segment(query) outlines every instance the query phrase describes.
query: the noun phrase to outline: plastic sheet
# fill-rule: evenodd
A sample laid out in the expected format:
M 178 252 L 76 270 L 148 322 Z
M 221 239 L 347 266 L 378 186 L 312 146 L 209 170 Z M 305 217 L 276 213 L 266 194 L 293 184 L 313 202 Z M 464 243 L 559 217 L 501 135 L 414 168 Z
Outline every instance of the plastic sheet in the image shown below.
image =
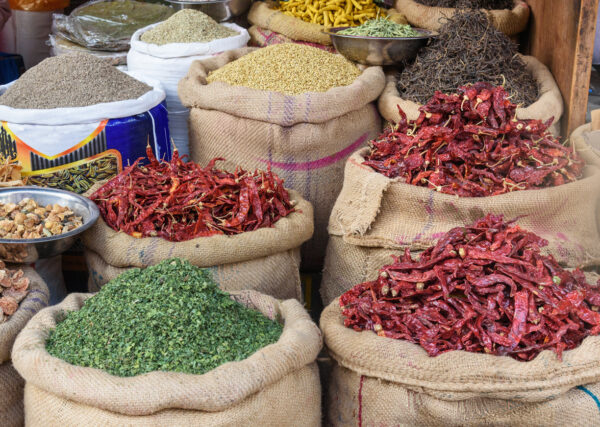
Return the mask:
M 125 51 L 129 49 L 130 39 L 134 32 L 141 28 L 168 19 L 176 10 L 160 4 L 145 3 L 129 0 L 118 0 L 114 1 L 92 1 L 84 4 L 75 9 L 69 16 L 58 14 L 54 15 L 53 26 L 53 34 L 57 34 L 70 41 L 92 50 L 115 51 Z

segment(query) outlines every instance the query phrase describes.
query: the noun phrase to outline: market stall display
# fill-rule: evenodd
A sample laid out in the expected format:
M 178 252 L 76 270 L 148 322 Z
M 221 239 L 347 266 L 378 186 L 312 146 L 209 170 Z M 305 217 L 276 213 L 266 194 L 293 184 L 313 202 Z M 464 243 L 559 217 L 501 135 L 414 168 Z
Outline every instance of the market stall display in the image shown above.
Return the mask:
M 183 9 L 163 22 L 145 27 L 135 32 L 131 40 L 131 48 L 127 56 L 128 70 L 159 81 L 165 90 L 170 132 L 170 136 L 181 155 L 189 155 L 188 128 L 189 110 L 183 106 L 177 94 L 177 84 L 186 74 L 193 61 L 207 58 L 221 52 L 246 46 L 249 36 L 245 29 L 234 24 L 219 24 L 204 13 L 191 9 Z
M 600 263 L 599 240 L 596 211 L 600 198 L 600 161 L 590 161 L 586 165 L 572 147 L 564 147 L 546 130 L 547 125 L 538 120 L 515 120 L 516 106 L 510 102 L 501 86 L 491 90 L 487 84 L 464 87 L 459 94 L 437 95 L 421 108 L 419 118 L 410 122 L 404 117 L 397 127 L 387 130 L 370 144 L 372 148 L 357 151 L 347 160 L 342 190 L 332 211 L 328 229 L 330 236 L 321 286 L 323 301 L 327 304 L 356 283 L 375 279 L 379 266 L 389 261 L 389 256 L 407 248 L 417 251 L 426 249 L 444 232 L 467 221 L 473 221 L 487 212 L 504 215 L 508 219 L 518 218 L 518 224 L 549 240 L 549 247 L 543 248 L 565 266 L 594 266 Z
M 50 58 L 30 69 L 12 84 L 0 87 L 0 118 L 4 152 L 21 163 L 23 176 L 27 177 L 29 184 L 61 188 L 80 193 L 87 191 L 94 183 L 114 176 L 125 166 L 145 154 L 146 147 L 149 143 L 158 157 L 169 159 L 171 154 L 166 110 L 163 101 L 166 95 L 158 82 L 133 73 L 125 74 L 102 60 L 90 55 L 80 53 Z
M 91 419 L 106 425 L 188 424 L 192 425 L 287 424 L 317 426 L 320 422 L 321 395 L 316 359 L 321 347 L 321 333 L 297 300 L 280 301 L 253 291 L 234 292 L 230 297 L 218 290 L 207 272 L 180 260 L 170 259 L 156 266 L 128 272 L 106 286 L 97 295 L 71 294 L 63 303 L 43 311 L 31 321 L 15 342 L 13 360 L 16 368 L 26 381 L 26 417 L 28 425 L 79 424 Z M 89 333 L 83 340 L 78 333 L 83 324 Z M 86 321 L 96 319 L 97 328 Z M 120 354 L 131 363 L 117 359 Z M 97 322 L 111 326 L 107 329 L 101 327 Z M 106 356 L 98 359 L 98 350 Z
M 179 84 L 179 95 L 184 105 L 190 107 L 190 148 L 193 160 L 205 165 L 214 157 L 225 157 L 224 169 L 233 170 L 238 164 L 246 169 L 263 168 L 269 165 L 287 184 L 308 199 L 315 207 L 315 236 L 303 249 L 304 268 L 320 270 L 327 237 L 326 232 L 327 219 L 341 185 L 343 161 L 352 153 L 380 131 L 381 122 L 372 102 L 379 96 L 384 84 L 384 75 L 380 67 L 369 67 L 361 71 L 353 64 L 343 58 L 315 48 L 293 44 L 283 44 L 260 49 L 237 49 L 209 59 L 193 63 L 187 75 Z
M 74 53 L 86 53 L 95 56 L 104 60 L 112 66 L 123 66 L 127 64 L 127 51 L 115 52 L 109 51 L 91 50 L 70 41 L 59 35 L 50 34 L 49 38 L 50 48 L 50 56 L 55 56 L 66 55 Z
M 509 36 L 515 35 L 525 30 L 528 24 L 530 12 L 529 7 L 525 1 L 521 0 L 504 1 L 466 0 L 455 1 L 451 0 L 432 1 L 406 0 L 396 0 L 395 8 L 405 15 L 410 24 L 422 28 L 435 31 L 439 30 L 445 20 L 466 9 L 477 8 L 482 10 L 489 18 L 491 23 L 495 28 Z M 502 8 L 508 3 L 512 4 L 510 8 Z
M 327 348 L 335 362 L 328 398 L 328 419 L 339 425 L 382 423 L 393 425 L 426 425 L 443 423 L 452 425 L 507 424 L 569 424 L 588 416 L 597 416 L 597 405 L 588 395 L 599 391 L 600 363 L 598 356 L 600 315 L 597 311 L 600 293 L 592 284 L 599 278 L 592 273 L 588 282 L 581 270 L 566 271 L 550 256 L 543 255 L 540 250 L 548 241 L 498 216 L 488 215 L 471 224 L 448 230 L 416 260 L 409 251 L 380 269 L 376 280 L 356 285 L 325 309 L 320 322 Z M 480 412 L 484 400 L 487 411 Z
M 20 427 L 24 424 L 23 393 L 24 381 L 14 368 L 11 361 L 11 351 L 15 340 L 18 334 L 32 317 L 40 310 L 48 305 L 49 294 L 46 284 L 34 270 L 28 266 L 16 268 L 8 267 L 0 261 L 0 397 L 0 413 L 2 417 L 2 425 L 9 427 Z
M 225 290 L 253 289 L 281 298 L 302 298 L 299 274 L 299 246 L 311 237 L 313 230 L 312 206 L 295 192 L 286 190 L 281 179 L 269 171 L 248 172 L 238 167 L 232 174 L 216 168 L 214 160 L 204 168 L 193 162 L 183 162 L 176 152 L 170 162 L 158 161 L 149 150 L 150 164 L 142 166 L 137 162 L 88 196 L 100 206 L 101 218 L 96 225 L 83 235 L 83 241 L 88 251 L 87 260 L 91 273 L 89 287 L 95 289 L 126 269 L 153 265 L 173 256 L 189 260 L 194 265 L 214 268 L 221 288 Z

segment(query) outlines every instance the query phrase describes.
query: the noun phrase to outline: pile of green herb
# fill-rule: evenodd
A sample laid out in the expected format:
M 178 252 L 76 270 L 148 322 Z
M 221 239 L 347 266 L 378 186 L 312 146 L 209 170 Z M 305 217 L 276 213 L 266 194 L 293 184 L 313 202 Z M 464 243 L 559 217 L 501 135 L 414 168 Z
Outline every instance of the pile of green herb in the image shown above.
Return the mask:
M 367 21 L 359 26 L 355 27 L 350 27 L 340 31 L 336 34 L 359 36 L 374 37 L 401 38 L 416 37 L 421 36 L 421 33 L 413 29 L 410 25 L 400 24 L 394 22 L 386 18 L 378 18 Z
M 456 8 L 461 9 L 485 9 L 489 10 L 512 9 L 513 5 L 513 0 L 416 0 L 417 2 L 428 6 Z
M 502 85 L 510 93 L 512 102 L 527 106 L 538 100 L 538 83 L 517 54 L 517 46 L 504 34 L 493 27 L 485 13 L 479 10 L 457 11 L 439 30 L 439 35 L 427 46 L 420 51 L 414 62 L 403 69 L 398 78 L 397 87 L 400 97 L 425 105 L 437 90 L 446 93 L 455 93 L 459 87 L 470 83 L 487 82 L 497 86 Z
M 196 374 L 203 374 L 227 362 L 246 359 L 258 350 L 277 341 L 283 330 L 280 324 L 234 301 L 214 283 L 208 270 L 195 267 L 180 259 L 170 259 L 145 269 L 130 269 L 104 286 L 98 294 L 88 299 L 80 310 L 69 312 L 51 333 L 46 344 L 47 351 L 52 355 L 74 365 L 97 368 L 118 376 L 128 377 L 155 371 L 169 371 Z

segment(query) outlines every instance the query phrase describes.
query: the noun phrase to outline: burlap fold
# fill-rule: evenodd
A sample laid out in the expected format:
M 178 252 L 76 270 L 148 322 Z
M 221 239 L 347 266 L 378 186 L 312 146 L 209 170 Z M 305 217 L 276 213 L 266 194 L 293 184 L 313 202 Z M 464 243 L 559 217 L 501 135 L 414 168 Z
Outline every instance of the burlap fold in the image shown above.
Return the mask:
M 406 184 L 400 179 L 390 179 L 362 164 L 369 149 L 363 149 L 353 154 L 346 163 L 343 188 L 332 211 L 328 229 L 332 239 L 329 245 L 321 287 L 322 300 L 327 303 L 357 283 L 375 278 L 379 267 L 373 260 L 379 262 L 388 255 L 399 254 L 408 247 L 417 252 L 434 245 L 441 236 L 451 228 L 468 224 L 490 213 L 503 214 L 506 219 L 518 218 L 518 224 L 548 240 L 549 244 L 543 251 L 551 254 L 562 264 L 569 267 L 600 265 L 600 234 L 596 219 L 596 208 L 600 199 L 600 162 L 586 165 L 584 178 L 568 184 L 542 189 L 518 191 L 490 197 L 460 197 L 440 193 L 428 188 Z M 357 264 L 350 269 L 348 264 Z
M 113 230 L 100 218 L 97 223 L 83 234 L 82 239 L 87 249 L 86 259 L 90 273 L 88 284 L 88 290 L 96 290 L 128 268 L 154 265 L 165 259 L 175 257 L 186 259 L 196 266 L 212 269 L 215 279 L 223 290 L 252 289 L 280 298 L 296 298 L 301 300 L 299 269 L 299 246 L 313 235 L 313 209 L 310 203 L 303 199 L 297 192 L 290 190 L 290 199 L 297 201 L 296 212 L 278 220 L 272 228 L 264 228 L 232 236 L 218 235 L 197 238 L 181 242 L 171 242 L 158 237 L 135 238 L 125 233 Z
M 354 425 L 441 425 L 574 425 L 584 420 L 594 423 L 598 420 L 598 406 L 591 395 L 600 393 L 600 336 L 587 337 L 578 348 L 564 352 L 562 363 L 552 350 L 543 351 L 533 361 L 521 362 L 509 357 L 454 351 L 430 358 L 421 346 L 404 341 L 380 337 L 371 331 L 357 332 L 344 326 L 339 302 L 336 298 L 323 312 L 320 322 L 327 348 L 336 365 L 332 371 L 327 411 L 328 419 L 335 426 Z
M 306 22 L 298 18 L 292 17 L 272 8 L 275 3 L 259 1 L 254 3 L 248 13 L 248 21 L 253 25 L 264 28 L 283 35 L 293 40 L 303 41 L 321 44 L 322 45 L 331 45 L 332 43 L 329 35 L 323 32 L 325 27 L 318 24 Z
M 457 9 L 440 7 L 432 7 L 421 4 L 413 0 L 396 0 L 395 8 L 405 15 L 411 25 L 422 28 L 435 31 L 439 30 L 443 23 L 445 18 L 450 18 L 455 14 Z M 486 14 L 495 28 L 510 36 L 515 35 L 525 30 L 529 19 L 530 11 L 528 6 L 523 0 L 514 0 L 514 7 L 510 10 L 506 9 L 502 10 L 483 10 Z
M 521 120 L 530 119 L 536 119 L 544 121 L 554 118 L 550 131 L 558 137 L 561 132 L 560 122 L 564 109 L 562 95 L 551 72 L 546 66 L 533 56 L 521 56 L 527 68 L 539 84 L 539 96 L 537 101 L 525 108 L 517 108 L 516 117 Z M 410 121 L 418 118 L 421 105 L 413 101 L 401 98 L 396 86 L 397 82 L 397 72 L 391 71 L 386 74 L 386 86 L 378 102 L 378 109 L 383 118 L 389 122 L 397 123 L 400 118 L 398 106 L 402 108 Z
M 26 424 L 31 425 L 80 425 L 93 420 L 104 425 L 232 425 L 300 425 L 315 426 L 320 424 L 320 385 L 315 361 L 322 345 L 320 332 L 300 303 L 295 300 L 280 301 L 252 290 L 232 294 L 233 298 L 247 306 L 255 308 L 271 318 L 278 318 L 284 323 L 284 330 L 278 342 L 263 348 L 243 361 L 227 363 L 203 375 L 196 375 L 171 372 L 154 372 L 132 377 L 117 377 L 98 369 L 75 366 L 52 356 L 45 350 L 46 338 L 67 311 L 78 310 L 92 294 L 71 294 L 61 304 L 49 308 L 36 315 L 18 337 L 13 352 L 13 363 L 26 382 Z
M 230 51 L 213 58 L 194 62 L 187 76 L 179 83 L 179 95 L 184 105 L 192 108 L 190 116 L 190 152 L 194 161 L 204 165 L 214 157 L 225 157 L 224 168 L 230 170 L 239 164 L 246 169 L 266 168 L 269 164 L 273 171 L 285 180 L 285 185 L 299 192 L 312 203 L 315 209 L 315 236 L 303 249 L 303 267 L 310 269 L 321 269 L 327 239 L 326 226 L 333 204 L 342 184 L 344 160 L 352 153 L 381 132 L 381 121 L 373 102 L 383 90 L 385 78 L 381 67 L 367 67 L 351 85 L 331 89 L 322 93 L 310 92 L 294 96 L 237 86 L 231 86 L 223 82 L 206 83 L 207 74 L 254 50 L 247 48 Z

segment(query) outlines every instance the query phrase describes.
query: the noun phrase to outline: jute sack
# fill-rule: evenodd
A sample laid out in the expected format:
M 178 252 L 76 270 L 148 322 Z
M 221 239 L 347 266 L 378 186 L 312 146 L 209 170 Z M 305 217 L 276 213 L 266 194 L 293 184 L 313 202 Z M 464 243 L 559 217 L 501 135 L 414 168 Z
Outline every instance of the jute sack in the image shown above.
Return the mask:
M 79 310 L 90 294 L 71 294 L 59 305 L 47 308 L 34 317 L 18 337 L 13 350 L 13 364 L 26 381 L 25 394 L 25 421 L 28 426 L 80 426 L 90 423 L 105 426 L 204 426 L 283 425 L 320 426 L 321 398 L 318 370 L 315 361 L 322 344 L 320 331 L 297 300 L 280 301 L 253 291 L 242 291 L 231 296 L 248 307 L 255 308 L 272 319 L 277 318 L 283 322 L 284 330 L 278 342 L 262 349 L 243 361 L 227 363 L 203 375 L 159 371 L 132 377 L 117 377 L 98 369 L 75 366 L 52 356 L 44 348 L 49 333 L 64 316 L 64 311 Z
M 331 53 L 335 53 L 336 49 L 330 45 L 324 45 L 317 43 L 294 40 L 282 34 L 258 26 L 254 25 L 248 29 L 248 31 L 250 38 L 249 46 L 260 47 L 264 47 L 276 44 L 289 43 L 296 43 L 318 48 L 325 50 Z
M 315 237 L 303 247 L 302 259 L 304 268 L 321 270 L 327 238 L 326 226 L 333 205 L 342 185 L 344 160 L 354 151 L 364 145 L 381 132 L 381 120 L 373 103 L 384 87 L 385 78 L 381 67 L 367 67 L 351 85 L 334 88 L 324 93 L 310 93 L 294 96 L 230 85 L 223 82 L 206 83 L 207 74 L 254 50 L 248 48 L 229 51 L 213 58 L 194 62 L 187 76 L 179 82 L 179 95 L 184 105 L 191 108 L 190 121 L 190 150 L 193 161 L 206 165 L 213 157 L 225 157 L 224 168 L 231 170 L 238 164 L 248 170 L 264 169 L 269 165 L 285 182 L 286 186 L 299 192 L 313 204 L 315 211 Z
M 247 289 L 252 289 L 279 299 L 287 299 L 294 298 L 302 302 L 302 292 L 299 274 L 300 256 L 300 249 L 296 248 L 288 251 L 283 251 L 268 256 L 246 261 L 217 265 L 210 267 L 214 280 L 218 283 L 220 288 L 226 291 L 237 291 Z M 97 292 L 102 286 L 129 269 L 113 266 L 105 262 L 100 255 L 90 250 L 85 250 L 85 257 L 89 273 L 88 286 L 88 292 Z
M 339 302 L 336 298 L 323 312 L 320 321 L 326 346 L 334 362 L 327 401 L 327 418 L 331 425 L 340 426 L 372 425 L 419 426 L 509 425 L 514 426 L 542 425 L 546 426 L 585 425 L 600 425 L 600 414 L 596 396 L 600 395 L 600 336 L 587 337 L 578 348 L 563 353 L 563 362 L 559 361 L 555 353 L 550 350 L 543 351 L 533 361 L 521 362 L 508 357 L 453 350 L 432 358 L 417 344 L 378 336 L 371 331 L 357 332 L 344 326 Z
M 600 131 L 592 131 L 592 127 L 591 123 L 586 123 L 573 131 L 570 137 L 571 142 L 576 148 L 580 155 L 588 162 L 598 162 L 600 158 Z
M 323 32 L 325 27 L 318 24 L 306 22 L 300 19 L 285 14 L 277 10 L 272 9 L 275 3 L 259 1 L 260 2 L 254 2 L 248 13 L 248 22 L 254 25 L 283 35 L 293 40 L 309 42 L 327 46 L 333 45 L 329 35 Z
M 20 268 L 30 280 L 29 291 L 28 295 L 20 302 L 18 310 L 6 321 L 0 324 L 0 425 L 10 427 L 22 426 L 24 418 L 23 407 L 23 391 L 24 381 L 13 367 L 11 361 L 11 351 L 15 340 L 18 334 L 38 311 L 48 305 L 49 293 L 47 286 L 38 274 L 31 267 L 9 266 L 10 269 Z
M 534 119 L 545 121 L 553 117 L 554 121 L 550 129 L 553 135 L 559 136 L 561 132 L 560 121 L 564 110 L 562 96 L 551 72 L 547 67 L 533 56 L 521 56 L 527 68 L 539 84 L 539 97 L 537 101 L 525 108 L 517 108 L 516 117 L 521 120 Z M 401 98 L 396 86 L 397 82 L 397 72 L 388 72 L 386 76 L 386 86 L 378 102 L 378 109 L 383 118 L 389 122 L 397 123 L 400 118 L 398 106 L 403 110 L 409 120 L 414 120 L 418 118 L 421 104 Z
M 411 25 L 421 28 L 435 31 L 439 30 L 444 21 L 443 18 L 450 18 L 455 14 L 457 9 L 440 7 L 432 7 L 421 4 L 413 0 L 396 0 L 395 8 L 405 15 Z M 495 28 L 510 36 L 515 35 L 525 30 L 528 22 L 530 11 L 528 5 L 523 0 L 514 0 L 514 6 L 512 10 L 483 10 L 486 14 Z
M 165 259 L 176 257 L 188 260 L 194 265 L 200 267 L 212 267 L 216 280 L 224 290 L 250 289 L 282 298 L 297 298 L 301 300 L 299 269 L 299 246 L 313 235 L 313 210 L 311 204 L 302 198 L 297 192 L 290 190 L 290 199 L 296 201 L 296 212 L 278 220 L 273 228 L 264 228 L 232 236 L 218 235 L 197 238 L 181 242 L 171 242 L 158 237 L 135 238 L 123 232 L 118 232 L 109 227 L 101 218 L 81 236 L 86 249 L 86 260 L 91 272 L 88 283 L 89 289 L 97 289 L 127 269 L 134 267 L 145 267 L 156 264 Z
M 518 218 L 518 224 L 548 240 L 549 244 L 543 251 L 551 254 L 563 265 L 569 267 L 600 265 L 600 235 L 596 219 L 596 207 L 600 199 L 600 161 L 586 166 L 583 178 L 575 182 L 545 189 L 518 191 L 491 197 L 459 197 L 404 183 L 401 179 L 391 179 L 362 164 L 369 149 L 362 149 L 353 154 L 346 163 L 343 188 L 332 211 L 328 229 L 331 236 L 320 291 L 325 305 L 354 285 L 377 277 L 378 268 L 390 262 L 389 254 L 401 255 L 407 247 L 415 251 L 422 251 L 433 245 L 446 232 L 452 228 L 471 223 L 489 213 L 502 214 L 508 219 Z

